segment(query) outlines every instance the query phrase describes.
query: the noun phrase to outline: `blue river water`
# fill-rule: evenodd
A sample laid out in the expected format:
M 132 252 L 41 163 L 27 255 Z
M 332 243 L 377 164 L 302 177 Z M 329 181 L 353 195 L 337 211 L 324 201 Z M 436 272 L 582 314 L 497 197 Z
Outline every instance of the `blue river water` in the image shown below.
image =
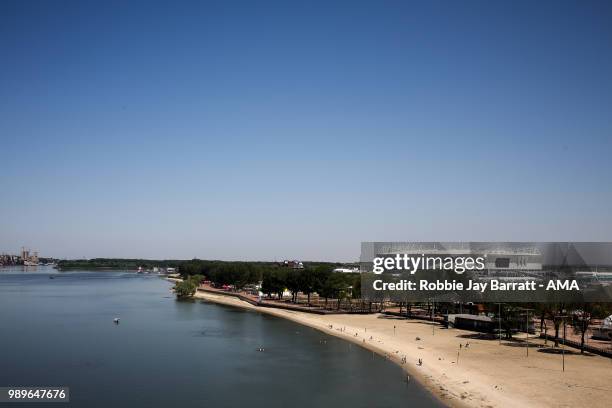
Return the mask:
M 387 360 L 344 341 L 286 320 L 259 313 L 197 301 L 177 301 L 170 291 L 171 284 L 160 277 L 123 272 L 60 272 L 47 267 L 32 268 L 0 268 L 0 386 L 70 386 L 70 403 L 20 404 L 0 403 L 0 408 L 7 406 L 66 407 L 236 407 L 246 405 L 253 407 L 437 407 L 442 405 L 414 381 L 407 382 L 401 369 Z M 120 325 L 113 324 L 114 317 L 120 317 Z

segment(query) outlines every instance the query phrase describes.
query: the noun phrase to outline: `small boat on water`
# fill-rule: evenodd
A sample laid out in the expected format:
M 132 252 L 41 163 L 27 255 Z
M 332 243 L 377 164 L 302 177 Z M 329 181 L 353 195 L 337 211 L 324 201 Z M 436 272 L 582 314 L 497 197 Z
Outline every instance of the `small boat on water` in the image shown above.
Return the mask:
M 120 320 L 119 318 L 114 318 L 113 322 L 116 324 L 119 324 Z

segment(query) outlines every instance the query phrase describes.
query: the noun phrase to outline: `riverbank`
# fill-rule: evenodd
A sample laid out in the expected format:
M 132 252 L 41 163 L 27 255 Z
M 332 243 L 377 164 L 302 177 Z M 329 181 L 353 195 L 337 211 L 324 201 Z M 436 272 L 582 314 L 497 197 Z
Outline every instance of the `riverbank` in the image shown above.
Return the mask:
M 411 377 L 416 379 L 447 405 L 455 407 L 509 407 L 513 406 L 546 407 L 570 407 L 583 406 L 586 400 L 591 407 L 607 407 L 612 386 L 612 361 L 601 356 L 581 356 L 566 350 L 565 361 L 565 372 L 562 371 L 562 355 L 549 353 L 532 348 L 527 358 L 525 346 L 518 342 L 511 342 L 480 339 L 478 333 L 434 326 L 427 322 L 394 318 L 380 314 L 364 315 L 318 315 L 286 310 L 257 307 L 236 298 L 198 291 L 194 297 L 207 301 L 253 310 L 288 319 L 352 342 L 387 357 L 404 368 Z M 540 344 L 540 340 L 533 339 L 533 346 Z M 419 358 L 424 363 L 420 366 L 416 364 Z M 401 362 L 405 356 L 406 363 Z

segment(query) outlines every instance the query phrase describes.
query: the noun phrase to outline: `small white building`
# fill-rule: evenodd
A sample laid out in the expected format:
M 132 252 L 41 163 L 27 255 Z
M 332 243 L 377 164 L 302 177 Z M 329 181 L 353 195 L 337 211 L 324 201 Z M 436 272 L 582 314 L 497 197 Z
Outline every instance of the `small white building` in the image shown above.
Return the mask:
M 593 329 L 592 338 L 596 339 L 605 340 L 612 340 L 612 315 L 604 319 L 601 326 Z
M 334 272 L 343 273 L 359 273 L 360 271 L 358 267 L 353 267 L 355 268 L 336 268 L 332 271 Z

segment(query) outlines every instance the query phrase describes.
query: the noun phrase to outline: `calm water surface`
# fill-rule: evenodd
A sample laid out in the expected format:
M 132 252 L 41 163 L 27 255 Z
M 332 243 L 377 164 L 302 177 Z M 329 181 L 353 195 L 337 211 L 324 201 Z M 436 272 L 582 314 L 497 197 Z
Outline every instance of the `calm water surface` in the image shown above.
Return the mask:
M 171 284 L 158 277 L 117 272 L 58 272 L 52 269 L 39 267 L 35 270 L 0 268 L 0 386 L 70 386 L 71 402 L 67 404 L 33 404 L 37 407 L 65 406 L 76 407 L 232 407 L 247 404 L 251 407 L 439 407 L 439 403 L 413 381 L 406 383 L 399 367 L 354 345 L 292 322 L 258 313 L 196 301 L 178 302 L 169 291 Z M 119 326 L 112 323 L 115 316 L 122 318 Z M 264 346 L 265 352 L 256 351 Z

